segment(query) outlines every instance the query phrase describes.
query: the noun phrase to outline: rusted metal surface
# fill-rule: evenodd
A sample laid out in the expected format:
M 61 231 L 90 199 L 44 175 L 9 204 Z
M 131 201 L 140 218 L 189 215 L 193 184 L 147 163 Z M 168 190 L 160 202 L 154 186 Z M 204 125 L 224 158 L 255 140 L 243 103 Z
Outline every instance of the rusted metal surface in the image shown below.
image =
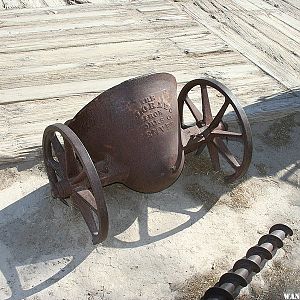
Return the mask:
M 102 241 L 107 237 L 108 227 L 108 216 L 101 183 L 94 164 L 91 159 L 89 154 L 76 134 L 67 126 L 63 124 L 56 124 L 47 127 L 44 133 L 43 142 L 44 156 L 45 164 L 52 191 L 54 197 L 64 199 L 70 197 L 81 212 L 85 220 L 92 235 L 93 243 L 98 243 Z M 60 133 L 64 140 L 64 148 L 57 137 L 56 132 Z
M 256 246 L 250 248 L 247 252 L 246 256 L 235 263 L 231 271 L 222 275 L 218 283 L 213 287 L 207 290 L 203 297 L 200 299 L 207 300 L 232 300 L 239 294 L 239 288 L 247 286 L 252 277 L 251 278 L 252 272 L 259 273 L 265 261 L 272 259 L 278 248 L 283 247 L 283 241 L 286 237 L 294 235 L 292 229 L 283 224 L 276 224 L 269 229 L 269 234 L 262 236 Z
M 245 174 L 250 164 L 252 156 L 252 138 L 250 126 L 245 113 L 241 106 L 235 97 L 226 87 L 217 81 L 212 79 L 196 79 L 187 83 L 180 92 L 178 99 L 180 119 L 182 128 L 188 131 L 188 142 L 185 147 L 185 153 L 202 148 L 207 145 L 213 166 L 216 171 L 220 170 L 220 166 L 219 153 L 232 168 L 233 172 L 225 177 L 228 182 L 232 182 Z M 207 89 L 211 87 L 224 96 L 223 103 L 215 117 L 212 116 L 212 111 Z M 202 114 L 196 107 L 189 98 L 188 93 L 196 86 L 201 86 Z M 222 119 L 227 110 L 231 110 L 235 116 L 239 128 L 238 132 L 228 130 L 228 126 Z M 239 162 L 224 141 L 229 139 L 235 141 L 243 146 L 242 156 Z M 192 127 L 186 127 L 183 121 L 183 108 L 184 104 L 188 105 L 197 123 Z M 190 132 L 197 135 L 194 139 L 190 139 Z
M 43 139 L 44 160 L 53 195 L 66 203 L 64 199 L 70 197 L 81 212 L 91 232 L 94 244 L 100 242 L 106 238 L 108 230 L 108 216 L 102 187 L 117 182 L 121 183 L 136 191 L 149 193 L 161 191 L 171 185 L 179 176 L 183 167 L 185 153 L 196 151 L 201 152 L 207 145 L 214 169 L 220 171 L 219 153 L 233 171 L 225 177 L 227 181 L 232 181 L 244 175 L 250 164 L 252 152 L 252 144 L 250 127 L 245 113 L 230 91 L 217 81 L 208 79 L 197 79 L 185 84 L 177 99 L 177 83 L 175 77 L 166 73 L 159 73 L 139 77 L 126 81 L 102 93 L 77 113 L 75 117 L 64 124 L 55 124 L 46 128 Z M 213 118 L 207 91 L 208 86 L 221 93 L 224 98 L 224 102 L 219 112 Z M 196 86 L 201 86 L 202 112 L 198 110 L 188 96 L 190 90 Z M 239 126 L 239 131 L 231 131 L 223 119 L 226 110 L 231 108 Z M 187 126 L 183 121 L 183 111 L 185 103 L 195 118 L 195 124 Z M 237 158 L 227 146 L 228 139 L 238 143 L 243 151 L 241 157 Z

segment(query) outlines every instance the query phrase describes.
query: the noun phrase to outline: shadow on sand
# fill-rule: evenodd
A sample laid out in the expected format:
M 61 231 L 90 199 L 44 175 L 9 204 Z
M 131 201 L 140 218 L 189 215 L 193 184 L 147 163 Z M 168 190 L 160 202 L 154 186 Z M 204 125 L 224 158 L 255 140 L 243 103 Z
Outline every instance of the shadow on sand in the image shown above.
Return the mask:
M 0 211 L 0 229 L 1 233 L 0 242 L 0 270 L 6 279 L 12 294 L 9 299 L 22 299 L 39 292 L 61 279 L 76 268 L 89 254 L 94 249 L 88 240 L 88 235 L 77 228 L 85 228 L 85 225 L 80 216 L 73 213 L 70 209 L 49 197 L 49 186 L 47 185 L 41 187 L 9 206 Z M 23 288 L 20 280 L 19 273 L 23 267 L 32 264 L 42 264 L 46 268 L 47 262 L 57 260 L 65 257 L 64 263 L 55 267 L 50 271 L 50 275 L 44 282 L 38 283 L 35 286 Z
M 203 217 L 216 203 L 225 189 L 217 189 L 212 193 L 208 192 L 197 183 L 202 177 L 206 177 L 206 182 L 210 180 L 206 173 L 209 169 L 203 170 L 202 174 L 195 177 L 194 173 L 199 165 L 194 165 L 199 159 L 192 155 L 182 175 L 174 185 L 162 192 L 154 194 L 143 194 L 135 192 L 118 183 L 104 189 L 110 218 L 110 227 L 108 239 L 101 245 L 92 246 L 89 232 L 81 216 L 78 212 L 50 196 L 49 184 L 41 187 L 0 211 L 0 229 L 1 233 L 0 244 L 1 255 L 0 260 L 0 270 L 5 277 L 12 294 L 9 299 L 19 300 L 37 293 L 57 282 L 71 272 L 89 256 L 91 252 L 99 247 L 103 249 L 108 248 L 130 248 L 143 246 L 166 238 L 186 229 Z M 32 265 L 45 270 L 48 277 L 42 282 L 29 287 L 22 284 L 20 273 L 24 267 L 32 268 Z M 168 212 L 168 218 L 176 221 L 172 229 L 165 221 L 157 225 L 161 227 L 159 234 L 151 234 L 149 230 L 149 215 L 161 212 Z M 139 240 L 133 241 L 117 237 L 128 230 L 136 221 Z M 184 222 L 176 220 L 179 214 L 184 216 Z M 54 268 L 51 262 L 58 261 Z

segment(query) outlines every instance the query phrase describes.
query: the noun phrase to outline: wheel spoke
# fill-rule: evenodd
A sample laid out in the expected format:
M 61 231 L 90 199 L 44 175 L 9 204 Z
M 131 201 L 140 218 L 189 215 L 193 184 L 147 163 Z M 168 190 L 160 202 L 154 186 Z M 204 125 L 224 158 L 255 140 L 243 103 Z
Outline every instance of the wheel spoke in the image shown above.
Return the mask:
M 212 142 L 213 144 L 220 153 L 230 165 L 235 170 L 240 167 L 240 165 L 234 156 L 225 144 L 221 139 L 218 139 L 215 143 L 215 141 Z
M 225 162 L 233 168 L 234 173 L 226 177 L 228 181 L 232 181 L 243 176 L 246 171 L 249 167 L 252 155 L 252 146 L 251 131 L 249 123 L 245 113 L 243 109 L 233 94 L 226 87 L 216 80 L 207 78 L 199 78 L 188 82 L 182 89 L 178 97 L 180 119 L 182 130 L 188 127 L 183 124 L 182 117 L 184 103 L 188 106 L 196 120 L 201 120 L 201 122 L 195 124 L 200 128 L 200 135 L 201 139 L 195 139 L 191 136 L 190 132 L 186 132 L 185 139 L 192 142 L 185 142 L 189 147 L 184 148 L 184 152 L 190 152 L 198 149 L 198 153 L 202 151 L 205 145 L 207 145 L 212 163 L 215 170 L 221 168 L 220 157 L 224 158 Z M 210 94 L 210 88 L 212 88 L 224 97 L 220 108 L 214 118 L 213 116 L 209 98 Z M 190 91 L 197 86 L 201 86 L 201 96 L 202 110 L 198 115 L 192 102 L 187 96 Z M 228 130 L 228 126 L 223 120 L 227 110 L 229 114 L 228 117 L 232 115 L 237 119 L 239 129 Z M 238 155 L 235 154 L 235 151 L 231 152 L 228 147 L 226 141 L 235 142 L 235 146 L 242 152 Z M 194 147 L 193 143 L 198 145 Z
M 61 164 L 53 159 L 54 158 L 49 158 L 48 161 L 48 163 L 52 169 L 56 172 L 58 176 L 62 179 L 64 178 L 64 173 L 62 169 Z
M 187 95 L 185 101 L 190 110 L 194 117 L 197 123 L 202 121 L 203 117 L 201 113 L 195 105 Z
M 65 165 L 65 152 L 63 147 L 57 137 L 55 133 L 51 139 L 52 146 L 55 154 L 58 159 L 59 163 L 63 166 Z
M 198 147 L 196 154 L 196 155 L 200 155 L 203 151 L 205 149 L 206 145 L 207 144 L 203 143 Z
M 81 141 L 71 128 L 64 124 L 55 124 L 47 127 L 44 132 L 43 139 L 43 151 L 46 168 L 52 190 L 56 197 L 61 198 L 65 198 L 70 197 L 75 206 L 79 209 L 92 235 L 92 240 L 94 244 L 101 242 L 107 238 L 108 228 L 108 215 L 101 182 L 95 166 L 88 153 Z M 59 176 L 59 166 L 64 168 L 65 172 L 61 172 L 64 176 L 63 180 L 57 184 Z M 60 143 L 56 136 L 54 136 L 57 131 L 62 137 L 64 142 Z M 56 157 L 59 154 L 63 154 L 62 160 L 57 162 Z M 61 165 L 61 161 L 66 162 Z
M 224 130 L 216 129 L 214 129 L 211 133 L 212 136 L 215 137 L 224 138 L 241 142 L 243 142 L 243 135 L 242 133 L 238 133 Z
M 220 169 L 220 164 L 218 151 L 214 146 L 213 142 L 208 142 L 207 145 L 209 152 L 209 153 L 213 167 L 215 171 L 219 171 Z
M 80 211 L 91 233 L 95 235 L 98 234 L 98 229 L 95 222 L 94 216 L 92 211 L 93 207 L 85 200 L 88 200 L 84 197 L 78 192 L 74 192 L 71 196 L 71 198 L 74 204 Z M 88 196 L 88 197 L 92 196 L 93 197 L 92 195 Z M 83 192 L 85 191 L 81 191 L 79 192 Z
M 224 116 L 225 112 L 228 107 L 229 103 L 228 101 L 225 101 L 221 108 L 215 117 L 209 125 L 208 130 L 208 131 L 212 132 L 211 131 L 214 129 L 219 125 L 221 121 L 223 116 Z
M 95 210 L 93 211 L 97 212 L 97 207 L 95 199 L 92 193 L 89 189 L 78 189 L 80 190 L 76 190 L 76 192 L 74 194 L 76 195 L 77 199 L 79 199 L 83 202 L 89 205 L 90 209 Z
M 86 174 L 85 170 L 81 170 L 81 172 L 79 174 L 72 178 L 70 180 L 72 184 L 77 184 L 85 179 L 86 179 Z
M 203 119 L 206 125 L 209 125 L 212 121 L 213 119 L 210 105 L 208 96 L 207 87 L 208 86 L 202 85 L 201 86 L 201 91 L 202 105 L 203 115 Z
M 68 178 L 74 177 L 77 176 L 80 171 L 79 168 L 77 159 L 74 151 L 70 143 L 69 143 L 66 139 L 64 143 L 65 145 L 65 153 L 66 167 L 66 171 Z

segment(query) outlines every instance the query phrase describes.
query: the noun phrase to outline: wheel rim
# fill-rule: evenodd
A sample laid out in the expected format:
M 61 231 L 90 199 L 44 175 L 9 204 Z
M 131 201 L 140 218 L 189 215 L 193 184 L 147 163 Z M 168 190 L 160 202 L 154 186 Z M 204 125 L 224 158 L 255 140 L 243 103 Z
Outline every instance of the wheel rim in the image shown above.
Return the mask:
M 63 124 L 55 124 L 47 127 L 44 132 L 43 141 L 43 147 L 44 161 L 49 180 L 54 197 L 59 198 L 65 203 L 64 199 L 70 197 L 74 204 L 80 211 L 91 233 L 94 244 L 101 242 L 106 239 L 108 231 L 108 215 L 101 182 L 95 167 L 85 147 L 75 133 L 67 126 Z M 57 136 L 57 131 L 62 137 L 65 145 L 62 145 Z
M 196 79 L 187 83 L 181 91 L 178 98 L 180 119 L 182 128 L 186 128 L 183 118 L 183 110 L 185 103 L 196 121 L 196 125 L 203 130 L 202 133 L 206 141 L 199 146 L 199 153 L 207 146 L 214 170 L 221 170 L 219 154 L 229 166 L 233 169 L 233 173 L 226 176 L 225 179 L 227 182 L 231 182 L 239 178 L 245 174 L 249 167 L 252 156 L 252 136 L 249 122 L 243 109 L 233 94 L 222 84 L 215 80 L 203 78 L 205 79 Z M 224 96 L 224 102 L 219 110 L 213 118 L 210 101 L 206 87 L 211 87 Z M 192 101 L 188 98 L 188 94 L 195 86 L 200 86 L 201 92 L 202 114 Z M 223 119 L 225 114 L 231 107 L 233 117 L 237 119 L 240 132 L 228 130 L 227 125 Z M 236 141 L 241 144 L 243 148 L 241 157 L 238 160 L 227 146 L 224 140 Z

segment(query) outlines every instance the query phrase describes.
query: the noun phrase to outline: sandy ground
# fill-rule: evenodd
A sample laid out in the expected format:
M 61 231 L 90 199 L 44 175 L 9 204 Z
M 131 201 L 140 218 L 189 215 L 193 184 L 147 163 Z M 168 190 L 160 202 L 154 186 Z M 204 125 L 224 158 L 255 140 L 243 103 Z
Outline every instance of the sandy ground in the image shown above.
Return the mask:
M 254 277 L 250 285 L 242 290 L 238 299 L 284 299 L 283 292 L 300 293 L 300 242 L 299 238 L 300 210 L 299 173 L 300 133 L 300 113 L 276 121 L 257 124 L 253 124 L 254 142 L 254 154 L 252 163 L 246 179 L 228 186 L 222 181 L 222 175 L 212 171 L 205 153 L 198 157 L 189 154 L 183 173 L 177 182 L 165 191 L 155 194 L 138 194 L 121 185 L 115 185 L 104 188 L 111 222 L 111 228 L 108 239 L 101 245 L 93 246 L 86 226 L 78 212 L 51 198 L 46 176 L 42 164 L 38 162 L 34 165 L 20 164 L 17 168 L 0 169 L 0 299 L 165 299 L 195 299 L 216 282 L 221 275 L 232 267 L 235 261 L 244 256 L 248 248 L 256 244 L 261 235 L 266 234 L 272 225 L 280 222 L 288 224 L 294 231 L 294 236 L 285 240 L 283 249 L 279 249 L 273 260 L 268 262 L 263 270 Z

